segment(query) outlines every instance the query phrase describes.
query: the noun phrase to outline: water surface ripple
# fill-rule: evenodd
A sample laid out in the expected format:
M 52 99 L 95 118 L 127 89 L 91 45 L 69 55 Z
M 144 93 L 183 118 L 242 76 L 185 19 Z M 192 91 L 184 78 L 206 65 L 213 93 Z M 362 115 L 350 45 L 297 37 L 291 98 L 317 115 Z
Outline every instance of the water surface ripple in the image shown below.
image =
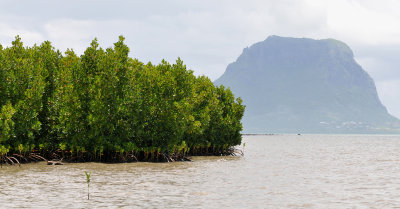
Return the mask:
M 43 163 L 35 163 L 19 166 L 4 166 L 0 170 L 0 208 L 181 208 L 393 208 L 400 207 L 400 136 L 350 135 L 273 135 L 271 136 L 244 136 L 245 148 L 245 157 L 195 157 L 193 162 L 163 163 L 141 163 L 111 164 L 91 163 L 69 164 L 61 166 L 48 166 Z M 92 171 L 91 199 L 87 201 L 87 188 L 84 171 Z

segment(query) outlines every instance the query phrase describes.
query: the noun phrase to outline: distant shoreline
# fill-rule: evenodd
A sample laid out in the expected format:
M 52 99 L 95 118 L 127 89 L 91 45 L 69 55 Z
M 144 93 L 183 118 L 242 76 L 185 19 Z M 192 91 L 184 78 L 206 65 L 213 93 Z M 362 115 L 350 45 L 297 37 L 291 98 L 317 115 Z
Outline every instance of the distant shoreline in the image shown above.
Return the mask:
M 400 136 L 400 133 L 243 133 L 242 136 L 268 136 L 287 135 L 374 135 L 381 136 L 379 135 L 386 136 Z

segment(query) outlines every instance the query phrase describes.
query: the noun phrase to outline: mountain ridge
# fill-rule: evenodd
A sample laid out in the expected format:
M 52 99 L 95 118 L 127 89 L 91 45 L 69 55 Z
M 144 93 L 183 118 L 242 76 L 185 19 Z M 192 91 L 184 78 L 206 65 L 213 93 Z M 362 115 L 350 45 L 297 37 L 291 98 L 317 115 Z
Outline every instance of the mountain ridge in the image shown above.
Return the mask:
M 243 49 L 242 53 L 235 62 L 229 64 L 223 75 L 214 82 L 218 85 L 222 84 L 231 88 L 234 94 L 241 97 L 247 107 L 243 121 L 244 133 L 395 133 L 400 133 L 400 123 L 398 119 L 390 115 L 379 99 L 373 79 L 369 75 L 354 59 L 354 55 L 351 49 L 343 42 L 333 39 L 326 39 L 316 40 L 308 38 L 297 38 L 274 36 L 269 36 L 268 38 Z

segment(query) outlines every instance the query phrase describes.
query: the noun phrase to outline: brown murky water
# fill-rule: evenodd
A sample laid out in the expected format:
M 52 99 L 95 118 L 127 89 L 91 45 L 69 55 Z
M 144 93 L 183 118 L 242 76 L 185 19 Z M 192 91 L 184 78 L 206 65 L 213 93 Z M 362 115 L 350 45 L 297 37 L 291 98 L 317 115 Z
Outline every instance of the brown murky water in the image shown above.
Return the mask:
M 3 167 L 0 171 L 0 208 L 182 208 L 391 208 L 400 207 L 400 136 L 308 135 L 279 135 L 275 136 L 245 136 L 245 157 L 193 157 L 194 162 L 160 163 L 103 164 L 97 163 L 71 164 L 60 166 L 48 166 L 43 163 Z M 92 171 L 91 199 L 87 201 L 87 187 L 84 171 Z

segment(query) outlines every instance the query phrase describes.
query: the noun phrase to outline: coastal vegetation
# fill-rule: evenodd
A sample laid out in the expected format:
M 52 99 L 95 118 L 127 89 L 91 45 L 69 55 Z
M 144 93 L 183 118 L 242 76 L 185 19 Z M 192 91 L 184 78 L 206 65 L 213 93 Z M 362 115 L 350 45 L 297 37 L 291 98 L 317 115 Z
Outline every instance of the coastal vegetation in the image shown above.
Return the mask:
M 174 65 L 163 60 L 158 66 L 151 63 L 145 64 L 128 56 L 129 50 L 121 35 L 114 46 L 106 49 L 101 49 L 95 38 L 82 55 L 78 56 L 73 50 L 68 49 L 64 54 L 54 48 L 49 41 L 28 48 L 23 45 L 21 38 L 17 36 L 10 47 L 0 46 L 0 164 L 32 161 L 56 158 L 74 162 L 95 161 L 106 162 L 153 161 L 157 162 L 183 160 L 189 155 L 228 155 L 233 153 L 233 146 L 241 144 L 242 117 L 245 109 L 240 98 L 235 98 L 231 91 L 223 86 L 215 86 L 210 79 L 204 76 L 195 76 L 192 71 L 187 69 L 179 57 Z

